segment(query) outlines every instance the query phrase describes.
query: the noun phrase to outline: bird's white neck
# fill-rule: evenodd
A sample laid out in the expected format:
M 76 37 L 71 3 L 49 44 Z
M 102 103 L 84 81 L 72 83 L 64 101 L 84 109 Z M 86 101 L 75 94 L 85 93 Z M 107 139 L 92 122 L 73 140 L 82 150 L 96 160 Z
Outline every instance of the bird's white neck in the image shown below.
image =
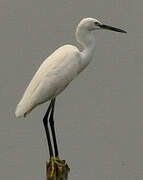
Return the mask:
M 81 51 L 81 60 L 82 58 L 81 63 L 81 71 L 93 60 L 95 53 L 95 48 L 96 46 L 95 41 L 88 46 L 83 49 L 83 51 Z
M 83 51 L 81 51 L 82 61 L 81 71 L 91 62 L 94 56 L 95 52 L 96 43 L 95 42 L 95 36 L 94 32 L 88 32 L 87 30 L 83 29 L 82 30 L 79 26 L 76 31 L 76 38 L 77 40 L 83 48 Z
M 84 58 L 92 60 L 95 54 L 95 50 L 96 46 L 95 39 L 94 42 L 93 42 L 88 46 L 84 47 L 83 51 L 81 53 L 84 57 Z

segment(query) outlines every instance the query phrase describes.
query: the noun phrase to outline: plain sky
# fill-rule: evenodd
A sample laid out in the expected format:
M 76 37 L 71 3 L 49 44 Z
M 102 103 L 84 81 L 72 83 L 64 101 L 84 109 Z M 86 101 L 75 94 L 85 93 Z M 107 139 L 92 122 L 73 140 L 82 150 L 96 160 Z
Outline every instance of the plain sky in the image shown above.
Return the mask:
M 49 157 L 46 142 L 45 134 L 42 122 L 42 118 L 47 108 L 48 103 L 38 107 L 25 119 L 16 119 L 14 114 L 16 105 L 20 99 L 26 87 L 37 69 L 44 59 L 60 46 L 66 44 L 78 45 L 75 39 L 75 30 L 78 23 L 83 17 L 94 17 L 109 25 L 113 25 L 128 31 L 128 34 L 123 34 L 107 31 L 97 32 L 97 37 L 96 41 L 97 45 L 95 59 L 84 72 L 75 79 L 67 89 L 57 98 L 55 120 L 61 158 L 66 159 L 71 169 L 69 180 L 143 180 L 143 60 L 142 56 L 143 52 L 143 0 L 87 0 L 89 1 L 78 0 L 0 0 L 0 105 L 0 112 L 1 116 L 0 125 L 0 180 L 45 180 L 45 163 Z

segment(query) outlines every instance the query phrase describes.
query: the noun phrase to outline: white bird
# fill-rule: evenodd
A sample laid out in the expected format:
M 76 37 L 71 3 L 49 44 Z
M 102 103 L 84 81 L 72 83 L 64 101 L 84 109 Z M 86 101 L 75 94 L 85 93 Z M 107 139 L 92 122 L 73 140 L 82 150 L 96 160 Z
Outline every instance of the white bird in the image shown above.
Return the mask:
M 120 32 L 125 33 L 125 31 L 109 26 L 105 25 L 99 21 L 93 18 L 86 18 L 81 20 L 77 27 L 76 34 L 76 38 L 79 43 L 83 47 L 83 51 L 80 52 L 76 46 L 70 45 L 65 45 L 59 48 L 44 61 L 41 65 L 28 86 L 20 102 L 17 106 L 15 114 L 16 114 L 16 117 L 25 117 L 34 108 L 38 105 L 50 100 L 54 98 L 65 89 L 70 82 L 91 62 L 94 56 L 95 52 L 95 30 L 106 29 Z
M 55 156 L 58 157 L 58 151 L 55 132 L 53 119 L 55 100 L 56 96 L 62 92 L 68 85 L 80 72 L 84 70 L 94 57 L 95 51 L 95 44 L 96 46 L 95 40 L 96 36 L 95 35 L 96 30 L 100 30 L 103 29 L 115 31 L 123 33 L 127 33 L 120 29 L 110 26 L 104 24 L 96 19 L 92 18 L 86 18 L 81 20 L 77 27 L 76 32 L 76 39 L 81 46 L 82 46 L 83 50 L 81 51 L 76 47 L 72 45 L 65 45 L 59 48 L 44 61 L 34 76 L 27 88 L 21 100 L 17 106 L 15 113 L 16 117 L 24 117 L 31 112 L 32 109 L 41 104 L 47 101 L 52 100 L 46 114 L 43 120 L 46 132 L 49 147 L 50 157 L 53 157 L 53 151 L 52 149 L 48 126 L 48 117 L 49 113 L 51 113 L 49 121 L 50 123 L 53 139 L 55 151 Z M 55 162 L 58 160 L 56 159 L 53 161 Z

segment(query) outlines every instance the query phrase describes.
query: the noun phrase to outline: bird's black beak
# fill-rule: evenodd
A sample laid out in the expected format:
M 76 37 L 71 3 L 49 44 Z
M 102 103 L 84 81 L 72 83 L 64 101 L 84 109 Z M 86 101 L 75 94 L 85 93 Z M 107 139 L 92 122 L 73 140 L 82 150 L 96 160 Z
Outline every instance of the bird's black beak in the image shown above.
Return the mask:
M 114 31 L 123 33 L 127 33 L 127 32 L 121 29 L 114 27 L 103 24 L 100 24 L 99 27 L 103 29 Z

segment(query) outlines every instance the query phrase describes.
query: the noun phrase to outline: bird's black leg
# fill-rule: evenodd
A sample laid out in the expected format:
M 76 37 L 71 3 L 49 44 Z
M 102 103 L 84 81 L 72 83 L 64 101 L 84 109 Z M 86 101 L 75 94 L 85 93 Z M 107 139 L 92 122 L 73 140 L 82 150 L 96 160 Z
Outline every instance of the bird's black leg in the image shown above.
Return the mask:
M 55 156 L 54 158 L 53 155 L 53 151 L 50 150 L 51 145 L 51 141 L 48 142 L 50 142 L 49 149 L 49 150 L 51 153 L 49 162 L 47 164 L 47 179 L 51 180 L 56 178 L 57 179 L 64 179 L 65 175 L 68 173 L 69 169 L 68 165 L 65 162 L 65 160 L 61 160 L 59 157 L 58 147 L 57 145 L 56 134 L 54 124 L 54 116 L 55 102 L 55 98 L 51 100 L 50 107 L 49 107 L 47 112 L 45 116 L 46 116 L 46 120 L 48 120 L 48 116 L 50 112 L 50 114 L 49 121 L 51 129 L 51 130 L 53 141 Z M 50 135 L 47 135 L 47 140 L 49 136 Z M 46 125 L 46 128 L 44 129 L 48 129 Z M 48 131 L 49 134 L 49 129 Z M 47 125 L 47 121 L 46 124 Z
M 50 134 L 48 126 L 48 117 L 50 112 L 52 108 L 52 100 L 45 115 L 43 119 L 43 122 L 45 129 L 47 139 L 49 150 L 50 158 L 53 157 L 53 151 L 51 141 Z
M 51 109 L 52 107 L 50 116 L 49 120 L 52 134 L 54 146 L 55 153 L 55 157 L 59 157 L 58 147 L 57 144 L 56 135 L 54 123 L 54 116 L 55 102 L 56 99 L 54 98 L 55 99 L 51 100 L 51 105 L 52 105 Z

